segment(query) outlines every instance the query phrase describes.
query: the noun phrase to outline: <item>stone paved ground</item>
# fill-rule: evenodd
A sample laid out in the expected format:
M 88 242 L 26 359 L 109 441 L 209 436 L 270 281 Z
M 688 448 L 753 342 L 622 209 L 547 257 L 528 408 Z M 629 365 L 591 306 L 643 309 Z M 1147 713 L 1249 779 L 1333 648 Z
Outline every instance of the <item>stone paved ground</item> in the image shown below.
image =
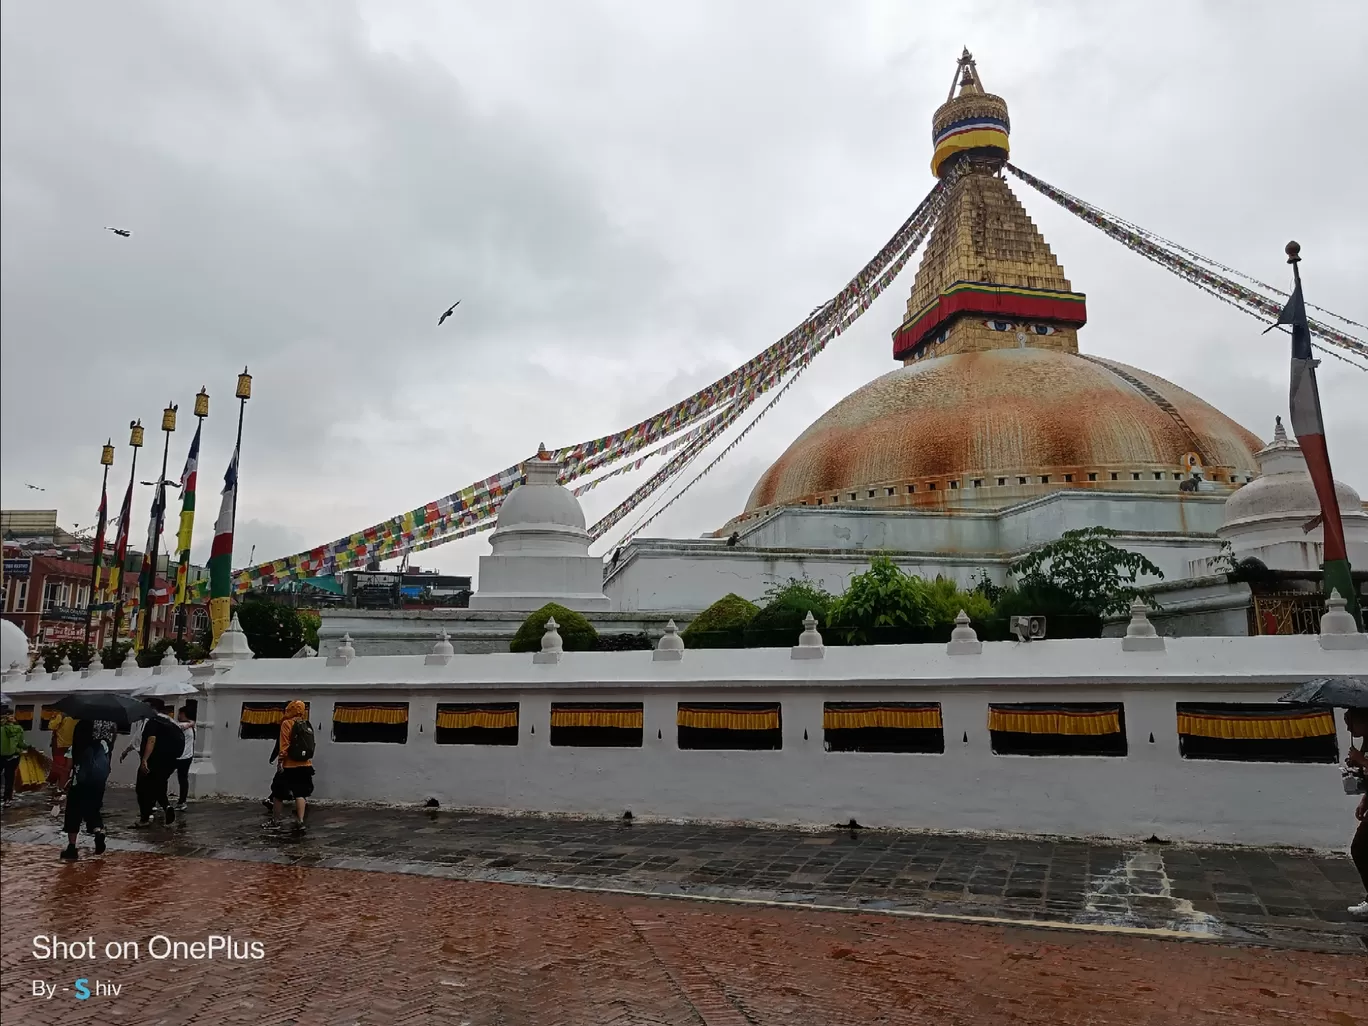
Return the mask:
M 0 1019 L 7 1023 L 244 1024 L 464 1026 L 693 1024 L 697 1026 L 835 1026 L 839 1024 L 972 1024 L 1249 1026 L 1266 1023 L 1355 1025 L 1368 1007 L 1368 964 L 1359 956 L 1009 926 L 988 926 L 871 914 L 747 907 L 353 871 L 116 851 L 67 866 L 57 862 L 51 847 L 6 842 L 0 850 Z M 153 959 L 147 941 L 158 932 L 187 941 L 218 933 L 264 944 L 264 960 Z M 140 942 L 140 958 L 54 963 L 34 960 L 33 935 Z M 32 996 L 35 978 L 58 988 L 51 1000 Z M 98 996 L 97 980 L 119 985 L 118 996 Z M 94 994 L 76 1001 L 77 978 Z
M 237 801 L 195 803 L 176 826 L 138 833 L 127 828 L 134 815 L 130 791 L 110 790 L 108 815 L 115 849 L 305 866 L 410 873 L 459 879 L 721 899 L 760 899 L 800 905 L 1166 930 L 1194 936 L 1334 952 L 1368 952 L 1368 924 L 1350 923 L 1344 909 L 1362 898 L 1361 882 L 1348 858 L 1285 851 L 1145 845 L 1125 846 L 1031 839 L 1011 840 L 896 832 L 836 830 L 820 833 L 707 825 L 646 824 L 328 805 L 313 807 L 304 839 L 264 833 L 260 806 Z M 36 794 L 4 815 L 5 840 L 58 845 L 57 822 L 44 814 Z

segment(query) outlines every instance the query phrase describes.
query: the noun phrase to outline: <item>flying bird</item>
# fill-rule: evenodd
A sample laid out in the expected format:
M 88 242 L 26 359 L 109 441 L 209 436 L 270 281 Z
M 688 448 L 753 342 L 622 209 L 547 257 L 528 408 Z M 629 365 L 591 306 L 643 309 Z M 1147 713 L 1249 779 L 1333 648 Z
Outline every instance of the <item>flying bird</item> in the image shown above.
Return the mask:
M 131 236 L 131 231 L 129 230 L 106 226 L 105 230 L 108 230 L 121 237 L 125 237 L 126 238 Z
M 25 486 L 30 489 L 40 491 L 45 491 L 46 489 L 44 487 L 36 486 L 25 482 Z
M 450 306 L 439 318 L 438 325 L 440 327 L 444 321 L 452 315 L 455 309 L 459 304 L 461 300 L 458 300 Z

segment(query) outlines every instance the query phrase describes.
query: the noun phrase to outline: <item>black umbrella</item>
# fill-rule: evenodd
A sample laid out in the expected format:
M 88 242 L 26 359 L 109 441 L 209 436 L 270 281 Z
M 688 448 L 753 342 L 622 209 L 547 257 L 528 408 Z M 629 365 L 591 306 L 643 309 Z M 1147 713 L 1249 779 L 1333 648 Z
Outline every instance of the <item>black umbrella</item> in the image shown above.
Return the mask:
M 155 716 L 157 711 L 145 702 L 112 692 L 89 692 L 70 694 L 53 704 L 55 708 L 79 720 L 106 720 L 115 722 L 118 726 L 128 726 L 130 722 Z
M 1327 677 L 1310 680 L 1281 697 L 1278 701 L 1300 704 L 1368 709 L 1368 682 L 1361 678 L 1339 677 Z

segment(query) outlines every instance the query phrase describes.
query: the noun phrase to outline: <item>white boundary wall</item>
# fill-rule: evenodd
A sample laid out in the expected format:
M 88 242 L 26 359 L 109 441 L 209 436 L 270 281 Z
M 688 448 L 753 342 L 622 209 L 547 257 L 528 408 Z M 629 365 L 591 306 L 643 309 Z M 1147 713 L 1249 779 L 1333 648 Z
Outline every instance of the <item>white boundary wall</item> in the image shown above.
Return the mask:
M 821 659 L 791 659 L 789 649 L 688 651 L 679 662 L 654 661 L 650 652 L 562 654 L 558 663 L 535 663 L 531 655 L 398 656 L 254 661 L 191 668 L 206 693 L 195 772 L 196 791 L 262 797 L 270 784 L 269 741 L 238 738 L 241 702 L 308 700 L 318 739 L 316 798 L 414 803 L 436 796 L 443 806 L 577 814 L 830 825 L 854 818 L 864 826 L 1009 832 L 1342 848 L 1351 832 L 1353 799 L 1342 792 L 1338 766 L 1184 760 L 1178 754 L 1176 702 L 1272 702 L 1292 685 L 1320 675 L 1368 675 L 1368 648 L 1326 651 L 1317 636 L 1167 639 L 1163 651 L 1123 652 L 1121 638 L 985 644 L 980 654 L 952 655 L 939 645 L 826 648 Z M 1130 752 L 1125 758 L 1000 756 L 992 753 L 986 722 L 989 702 L 1123 702 Z M 821 715 L 825 701 L 934 701 L 942 704 L 946 747 L 940 755 L 826 752 Z M 693 751 L 676 746 L 676 706 L 679 701 L 766 701 L 782 706 L 783 746 L 780 751 Z M 631 749 L 551 747 L 550 703 L 585 700 L 644 703 L 643 747 Z M 518 746 L 437 745 L 433 733 L 438 702 L 519 702 Z M 341 743 L 330 740 L 334 701 L 407 701 L 410 709 L 407 744 Z M 20 704 L 59 692 L 59 681 L 6 679 L 5 688 Z M 110 670 L 79 684 L 118 687 Z M 1341 754 L 1350 739 L 1337 717 Z M 114 777 L 131 777 L 131 758 Z

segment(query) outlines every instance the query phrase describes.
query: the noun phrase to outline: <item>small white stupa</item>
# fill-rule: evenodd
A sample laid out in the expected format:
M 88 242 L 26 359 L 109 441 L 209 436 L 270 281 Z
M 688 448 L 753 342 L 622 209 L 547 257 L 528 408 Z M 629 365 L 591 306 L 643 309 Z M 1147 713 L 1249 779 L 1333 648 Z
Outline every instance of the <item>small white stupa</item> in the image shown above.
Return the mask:
M 1318 521 L 1321 507 L 1301 447 L 1288 437 L 1279 417 L 1272 442 L 1255 455 L 1261 475 L 1232 494 L 1224 506 L 1224 522 L 1216 535 L 1230 543 L 1234 561 L 1254 557 L 1271 570 L 1319 570 L 1323 559 L 1323 530 Z M 1349 562 L 1356 567 L 1368 567 L 1368 516 L 1357 491 L 1337 479 L 1333 484 L 1343 524 Z
M 525 483 L 512 490 L 500 508 L 497 527 L 490 538 L 492 554 L 480 557 L 478 587 L 469 604 L 473 610 L 533 611 L 553 601 L 580 612 L 608 610 L 611 602 L 603 593 L 603 562 L 588 552 L 591 541 L 583 511 L 577 498 L 557 480 L 564 464 L 553 460 L 543 444 L 536 458 L 524 463 Z

